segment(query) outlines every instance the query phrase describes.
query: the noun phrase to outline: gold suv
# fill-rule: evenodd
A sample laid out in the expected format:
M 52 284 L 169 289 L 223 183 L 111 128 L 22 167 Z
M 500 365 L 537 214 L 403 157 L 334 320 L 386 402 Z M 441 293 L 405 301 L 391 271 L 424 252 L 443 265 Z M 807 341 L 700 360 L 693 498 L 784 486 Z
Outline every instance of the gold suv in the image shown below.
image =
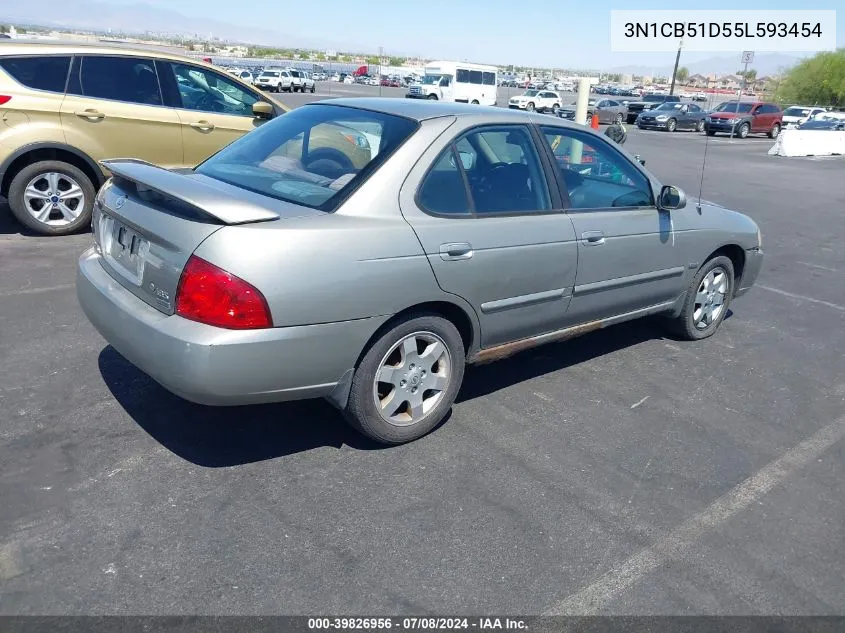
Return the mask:
M 98 161 L 120 157 L 138 158 L 167 168 L 192 168 L 255 127 L 289 110 L 244 82 L 201 61 L 151 50 L 138 50 L 117 46 L 11 41 L 0 42 L 0 195 L 7 198 L 12 212 L 20 222 L 36 232 L 47 235 L 69 234 L 89 225 L 96 192 L 108 176 Z M 316 163 L 329 171 L 363 167 L 372 158 L 367 135 L 357 129 L 336 126 L 321 130 L 301 146 L 302 155 L 291 157 L 306 164 Z

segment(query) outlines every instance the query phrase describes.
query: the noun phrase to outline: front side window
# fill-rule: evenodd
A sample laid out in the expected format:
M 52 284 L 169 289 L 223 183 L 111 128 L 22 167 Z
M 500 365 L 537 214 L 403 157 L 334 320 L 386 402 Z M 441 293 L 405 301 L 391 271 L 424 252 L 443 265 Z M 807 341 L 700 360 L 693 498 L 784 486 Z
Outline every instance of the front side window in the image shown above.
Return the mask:
M 461 136 L 440 155 L 420 189 L 419 202 L 426 210 L 436 213 L 465 214 L 465 204 L 455 174 L 466 180 L 471 212 L 478 216 L 506 213 L 529 213 L 544 212 L 551 209 L 549 193 L 537 152 L 528 130 L 521 126 L 503 126 L 475 130 Z M 436 206 L 428 206 L 430 200 L 436 200 Z
M 750 113 L 752 110 L 753 104 L 749 103 L 723 102 L 716 107 L 712 112 L 737 113 Z
M 577 130 L 543 127 L 543 133 L 555 157 L 556 163 L 569 196 L 571 209 L 599 209 L 641 207 L 654 205 L 651 187 L 648 180 L 634 165 L 602 139 Z
M 178 63 L 170 63 L 178 86 L 182 108 L 191 110 L 241 116 L 253 117 L 252 106 L 260 98 L 221 75 L 212 70 Z
M 37 56 L 35 57 L 16 57 L 0 58 L 0 67 L 21 84 L 29 88 L 46 91 L 64 93 L 71 60 L 70 56 Z
M 330 212 L 334 211 L 347 194 L 361 183 L 391 155 L 393 151 L 417 129 L 418 125 L 415 121 L 396 116 L 354 108 L 324 105 L 308 105 L 294 110 L 265 124 L 236 141 L 197 167 L 199 173 L 263 195 Z
M 80 79 L 81 94 L 87 97 L 107 99 L 139 104 L 156 105 L 163 104 L 158 78 L 153 60 L 140 58 L 109 56 L 86 56 L 81 58 Z

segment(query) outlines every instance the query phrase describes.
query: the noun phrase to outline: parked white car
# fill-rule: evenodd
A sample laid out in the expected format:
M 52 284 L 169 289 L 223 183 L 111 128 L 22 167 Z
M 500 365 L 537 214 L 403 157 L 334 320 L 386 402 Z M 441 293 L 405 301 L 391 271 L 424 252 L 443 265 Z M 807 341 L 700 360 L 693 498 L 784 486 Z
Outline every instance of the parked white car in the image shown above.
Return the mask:
M 290 69 L 289 71 L 292 77 L 291 84 L 291 92 L 297 92 L 295 91 L 304 92 L 308 91 L 314 94 L 315 90 L 315 83 L 309 74 L 305 71 L 294 69 Z
M 801 124 L 821 113 L 826 112 L 826 109 L 822 107 L 802 106 L 790 106 L 784 110 L 782 121 L 784 127 L 789 126 L 796 126 Z
M 230 69 L 228 72 L 242 81 L 251 85 L 254 85 L 255 79 L 253 75 L 250 71 L 237 69 Z
M 352 75 L 348 75 L 344 78 L 343 83 L 346 84 L 353 84 L 355 83 L 355 79 Z
M 530 111 L 544 112 L 549 111 L 557 113 L 560 108 L 561 101 L 560 97 L 556 92 L 543 90 L 529 89 L 522 94 L 511 98 L 508 104 L 510 109 L 520 109 Z
M 255 82 L 255 86 L 261 89 L 278 92 L 287 91 L 291 91 L 293 79 L 291 72 L 285 69 L 265 69 L 259 76 Z

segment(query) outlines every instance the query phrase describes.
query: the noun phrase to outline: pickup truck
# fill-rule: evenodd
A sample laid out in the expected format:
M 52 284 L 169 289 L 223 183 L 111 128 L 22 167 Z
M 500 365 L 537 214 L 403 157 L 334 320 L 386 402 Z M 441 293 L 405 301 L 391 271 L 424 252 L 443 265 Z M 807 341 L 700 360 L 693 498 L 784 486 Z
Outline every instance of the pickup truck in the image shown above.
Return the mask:
M 665 103 L 676 102 L 680 102 L 680 97 L 676 95 L 665 95 L 649 94 L 643 96 L 640 101 L 633 101 L 628 103 L 626 117 L 626 121 L 629 125 L 635 123 L 637 118 L 641 112 L 651 109 Z

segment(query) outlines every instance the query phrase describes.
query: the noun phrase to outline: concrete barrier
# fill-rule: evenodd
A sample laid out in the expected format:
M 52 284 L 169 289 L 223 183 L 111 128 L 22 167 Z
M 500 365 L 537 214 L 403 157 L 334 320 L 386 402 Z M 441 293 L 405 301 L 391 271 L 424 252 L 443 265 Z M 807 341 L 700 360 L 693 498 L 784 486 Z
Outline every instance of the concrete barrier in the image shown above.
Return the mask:
M 798 156 L 822 156 L 845 155 L 845 132 L 841 131 L 815 130 L 783 129 L 767 154 L 772 155 L 793 157 Z

